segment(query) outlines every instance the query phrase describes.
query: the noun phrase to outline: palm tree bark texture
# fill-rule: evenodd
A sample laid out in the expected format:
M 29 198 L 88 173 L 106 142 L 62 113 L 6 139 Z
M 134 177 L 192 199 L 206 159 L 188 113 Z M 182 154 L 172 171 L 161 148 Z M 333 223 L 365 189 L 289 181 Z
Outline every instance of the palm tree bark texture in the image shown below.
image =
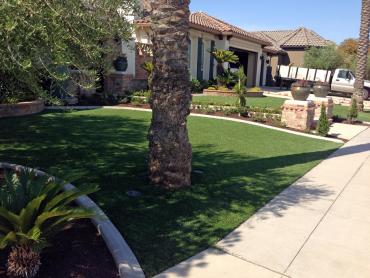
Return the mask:
M 149 178 L 151 183 L 171 189 L 191 186 L 191 173 L 192 149 L 189 140 L 187 126 L 187 117 L 190 113 L 191 94 L 188 67 L 189 9 L 190 0 L 150 0 L 151 8 L 153 55 L 154 69 L 152 83 L 152 92 L 150 103 L 152 110 L 152 118 L 148 136 L 149 142 Z
M 370 0 L 362 0 L 361 20 L 360 31 L 360 37 L 358 42 L 357 59 L 356 73 L 355 88 L 355 92 L 354 97 L 358 104 L 359 111 L 363 111 L 364 108 L 363 99 L 364 81 L 366 72 L 369 44 L 369 38 L 370 16 Z

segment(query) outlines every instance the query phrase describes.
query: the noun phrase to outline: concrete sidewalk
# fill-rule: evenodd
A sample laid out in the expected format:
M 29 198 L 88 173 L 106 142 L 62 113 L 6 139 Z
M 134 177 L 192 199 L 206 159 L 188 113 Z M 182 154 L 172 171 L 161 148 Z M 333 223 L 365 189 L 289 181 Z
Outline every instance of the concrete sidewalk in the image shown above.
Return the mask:
M 325 278 L 366 278 L 370 276 L 370 130 L 368 128 L 276 197 L 272 201 L 215 246 L 162 273 L 157 277 L 249 277 L 258 278 L 262 277 Z

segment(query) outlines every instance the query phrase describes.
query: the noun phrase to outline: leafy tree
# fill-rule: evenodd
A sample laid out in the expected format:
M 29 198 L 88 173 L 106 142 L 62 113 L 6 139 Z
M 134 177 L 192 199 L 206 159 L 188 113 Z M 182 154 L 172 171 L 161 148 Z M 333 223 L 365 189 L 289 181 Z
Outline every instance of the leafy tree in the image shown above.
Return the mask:
M 94 1 L 74 0 L 57 1 L 53 0 L 2 0 L 0 12 L 0 95 L 10 94 L 14 93 L 18 95 L 28 93 L 35 96 L 42 94 L 45 90 L 45 80 L 65 80 L 70 76 L 66 68 L 73 67 L 84 72 L 96 68 L 103 63 L 102 57 L 112 52 L 104 42 L 115 37 L 126 40 L 130 38 L 132 33 L 131 24 L 125 19 L 124 15 L 135 10 L 136 6 L 136 0 L 98 0 Z M 90 73 L 95 76 L 95 71 Z
M 334 69 L 340 66 L 343 62 L 341 55 L 336 51 L 336 49 L 335 45 L 328 45 L 330 46 L 322 47 L 323 48 L 312 47 L 308 50 L 306 52 L 304 58 L 304 63 L 306 67 L 312 68 L 325 69 L 329 70 L 330 69 Z
M 358 40 L 351 38 L 347 38 L 349 39 L 345 39 L 338 47 L 338 52 L 343 54 L 346 55 L 355 55 L 357 54 L 357 50 Z
M 192 151 L 188 136 L 187 125 L 187 117 L 190 113 L 191 91 L 188 70 L 188 53 L 189 41 L 188 37 L 189 27 L 189 0 L 157 0 L 150 2 L 152 26 L 153 58 L 154 70 L 152 84 L 152 95 L 150 103 L 153 112 L 149 135 L 149 180 L 153 184 L 169 188 L 179 188 L 191 185 L 191 171 Z

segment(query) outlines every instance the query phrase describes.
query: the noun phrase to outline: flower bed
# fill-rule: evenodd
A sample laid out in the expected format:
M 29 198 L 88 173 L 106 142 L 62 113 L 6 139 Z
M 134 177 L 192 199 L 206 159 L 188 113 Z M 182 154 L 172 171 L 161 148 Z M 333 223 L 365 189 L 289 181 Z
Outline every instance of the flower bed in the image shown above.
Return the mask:
M 12 117 L 28 115 L 35 114 L 42 112 L 44 109 L 44 105 L 43 101 L 39 100 L 35 100 L 37 101 L 23 102 L 22 102 L 14 104 L 0 104 L 0 118 Z

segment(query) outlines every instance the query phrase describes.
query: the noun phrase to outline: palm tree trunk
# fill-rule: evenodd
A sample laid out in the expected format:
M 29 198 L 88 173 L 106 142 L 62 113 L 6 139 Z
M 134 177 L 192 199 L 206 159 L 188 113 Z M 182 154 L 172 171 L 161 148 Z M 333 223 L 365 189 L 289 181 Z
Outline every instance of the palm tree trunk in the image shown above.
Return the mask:
M 154 69 L 152 83 L 152 93 L 150 104 L 153 111 L 151 126 L 149 132 L 149 178 L 151 183 L 169 188 L 179 188 L 191 185 L 191 167 L 192 151 L 188 136 L 187 125 L 187 117 L 190 111 L 191 94 L 188 67 L 188 55 L 189 7 L 190 0 L 156 0 L 151 2 L 151 15 L 153 35 L 152 39 L 153 47 L 153 59 Z
M 366 72 L 368 55 L 369 43 L 369 38 L 370 16 L 370 0 L 362 0 L 361 22 L 360 31 L 360 37 L 358 42 L 357 59 L 356 73 L 355 90 L 354 98 L 357 100 L 359 111 L 363 111 L 364 108 L 363 99 L 364 81 Z

